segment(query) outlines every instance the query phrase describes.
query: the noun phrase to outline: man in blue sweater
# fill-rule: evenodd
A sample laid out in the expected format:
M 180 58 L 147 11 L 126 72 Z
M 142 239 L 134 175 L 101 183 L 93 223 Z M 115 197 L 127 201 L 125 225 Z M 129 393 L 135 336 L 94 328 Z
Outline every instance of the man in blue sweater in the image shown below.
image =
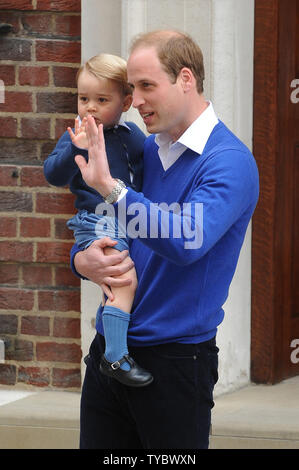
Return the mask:
M 92 119 L 88 120 L 89 162 L 77 155 L 76 161 L 87 184 L 106 197 L 112 194 L 114 212 L 120 218 L 126 217 L 127 234 L 131 237 L 130 254 L 135 264 L 138 282 L 128 335 L 128 343 L 133 354 L 153 375 L 154 381 L 142 391 L 130 389 L 98 373 L 98 365 L 104 348 L 102 336 L 101 308 L 98 313 L 96 325 L 97 335 L 91 346 L 82 394 L 81 409 L 81 448 L 187 448 L 199 449 L 208 447 L 213 391 L 217 378 L 217 348 L 215 340 L 217 329 L 224 316 L 222 307 L 227 297 L 247 228 L 258 200 L 258 172 L 254 158 L 245 145 L 216 117 L 211 103 L 207 102 L 203 94 L 204 67 L 201 50 L 187 34 L 171 31 L 157 31 L 140 35 L 133 44 L 128 62 L 128 78 L 133 90 L 133 103 L 142 117 L 151 136 L 146 140 L 144 150 L 144 175 L 142 193 L 137 193 L 131 188 L 123 188 L 110 176 L 101 125 L 98 129 Z M 113 276 L 125 277 L 126 266 L 118 268 L 114 265 L 120 259 L 104 257 L 101 252 L 101 245 L 92 246 L 80 253 L 75 247 L 71 255 L 75 270 L 90 279 L 113 284 Z

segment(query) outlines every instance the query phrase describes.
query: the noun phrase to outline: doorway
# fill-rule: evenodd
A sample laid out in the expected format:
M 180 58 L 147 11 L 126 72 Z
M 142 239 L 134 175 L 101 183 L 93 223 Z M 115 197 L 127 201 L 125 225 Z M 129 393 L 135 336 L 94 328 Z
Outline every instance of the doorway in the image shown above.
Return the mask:
M 252 302 L 251 349 L 251 380 L 258 383 L 275 383 L 299 373 L 299 249 L 298 245 L 299 235 L 299 44 L 299 0 L 255 0 L 254 95 L 253 151 L 260 171 L 260 199 L 253 218 L 252 229 Z

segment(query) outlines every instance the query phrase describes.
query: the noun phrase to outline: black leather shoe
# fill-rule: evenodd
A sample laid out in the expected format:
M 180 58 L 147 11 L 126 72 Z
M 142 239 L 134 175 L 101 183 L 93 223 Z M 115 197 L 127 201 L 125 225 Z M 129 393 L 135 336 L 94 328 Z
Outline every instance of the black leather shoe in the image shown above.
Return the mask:
M 143 387 L 149 385 L 153 381 L 153 377 L 149 372 L 142 368 L 128 355 L 124 355 L 123 358 L 118 361 L 112 363 L 107 360 L 103 354 L 102 356 L 99 368 L 101 372 L 105 375 L 115 379 L 125 385 L 133 387 Z M 130 371 L 123 370 L 120 366 L 126 361 L 130 364 Z

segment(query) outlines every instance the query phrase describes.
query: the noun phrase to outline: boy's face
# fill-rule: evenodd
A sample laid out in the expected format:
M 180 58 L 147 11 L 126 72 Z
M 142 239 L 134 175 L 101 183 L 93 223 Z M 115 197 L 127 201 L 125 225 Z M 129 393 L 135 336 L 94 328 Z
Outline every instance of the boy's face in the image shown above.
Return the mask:
M 97 78 L 92 74 L 85 70 L 80 73 L 78 80 L 78 113 L 81 119 L 89 115 L 93 116 L 97 125 L 103 124 L 104 128 L 111 127 L 118 123 L 122 113 L 128 110 L 132 101 L 131 95 L 124 96 L 119 89 L 118 84 L 111 80 Z

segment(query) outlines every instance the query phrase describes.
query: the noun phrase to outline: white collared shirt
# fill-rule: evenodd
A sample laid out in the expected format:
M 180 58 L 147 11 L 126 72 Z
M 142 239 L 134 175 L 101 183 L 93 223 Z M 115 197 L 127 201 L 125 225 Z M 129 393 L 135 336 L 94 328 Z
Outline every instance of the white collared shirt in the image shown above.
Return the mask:
M 158 152 L 164 171 L 174 164 L 176 160 L 180 157 L 187 148 L 192 150 L 201 155 L 212 131 L 219 121 L 215 113 L 211 101 L 208 106 L 205 110 L 187 129 L 176 142 L 172 142 L 170 136 L 166 133 L 156 134 L 155 141 L 159 148 Z

